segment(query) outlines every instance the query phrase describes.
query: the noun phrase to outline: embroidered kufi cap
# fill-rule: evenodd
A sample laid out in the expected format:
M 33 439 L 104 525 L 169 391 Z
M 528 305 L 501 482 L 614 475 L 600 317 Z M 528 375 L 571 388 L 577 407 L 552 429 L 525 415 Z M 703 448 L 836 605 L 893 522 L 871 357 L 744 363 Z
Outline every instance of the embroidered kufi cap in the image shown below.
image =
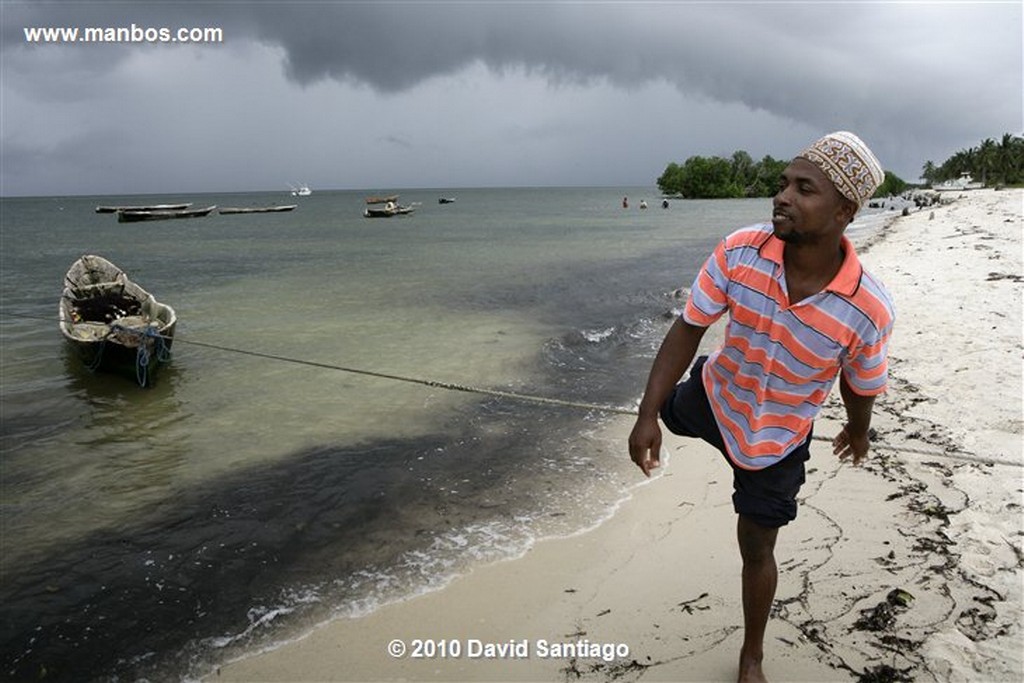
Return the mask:
M 863 141 L 855 134 L 845 131 L 838 131 L 826 135 L 815 142 L 799 155 L 818 166 L 841 194 L 852 201 L 860 208 L 875 192 L 884 179 L 884 172 L 879 161 Z

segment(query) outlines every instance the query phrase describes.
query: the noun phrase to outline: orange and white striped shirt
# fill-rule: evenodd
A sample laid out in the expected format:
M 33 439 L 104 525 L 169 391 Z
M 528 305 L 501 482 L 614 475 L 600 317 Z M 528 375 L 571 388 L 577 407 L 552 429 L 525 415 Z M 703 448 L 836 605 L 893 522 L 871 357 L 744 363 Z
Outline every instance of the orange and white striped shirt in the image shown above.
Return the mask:
M 798 302 L 788 301 L 783 260 L 784 243 L 774 236 L 771 223 L 747 227 L 730 234 L 717 247 L 696 278 L 683 313 L 685 322 L 707 328 L 728 310 L 729 318 L 723 346 L 709 356 L 703 370 L 703 383 L 731 459 L 739 468 L 761 469 L 780 461 L 807 438 L 813 423 L 840 370 L 855 393 L 874 396 L 885 391 L 887 382 L 887 346 L 895 318 L 891 297 L 882 284 L 863 269 L 850 241 L 842 237 L 844 260 L 834 279 L 820 292 Z

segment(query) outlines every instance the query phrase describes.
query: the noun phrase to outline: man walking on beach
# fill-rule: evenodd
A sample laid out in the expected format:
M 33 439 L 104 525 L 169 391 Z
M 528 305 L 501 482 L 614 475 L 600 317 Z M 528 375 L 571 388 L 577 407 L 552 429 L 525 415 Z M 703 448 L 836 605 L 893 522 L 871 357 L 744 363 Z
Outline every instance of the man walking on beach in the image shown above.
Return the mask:
M 630 456 L 647 476 L 658 466 L 662 441 L 658 417 L 672 433 L 706 440 L 724 454 L 734 474 L 733 506 L 738 515 L 737 533 L 742 562 L 742 600 L 744 615 L 744 641 L 740 655 L 738 681 L 765 681 L 762 667 L 764 634 L 778 581 L 774 550 L 778 529 L 796 518 L 796 497 L 804 478 L 813 422 L 838 375 L 848 421 L 833 441 L 833 453 L 858 465 L 866 457 L 873 399 L 886 389 L 888 340 L 895 317 L 890 297 L 880 282 L 864 271 L 844 230 L 884 177 L 879 161 L 856 135 L 843 131 L 823 136 L 794 159 L 783 172 L 773 202 L 772 222 L 737 230 L 720 243 L 697 276 L 683 313 L 670 329 L 654 361 L 629 443 Z M 693 362 L 704 331 L 727 311 L 730 317 L 722 347 Z M 688 367 L 690 377 L 678 383 Z

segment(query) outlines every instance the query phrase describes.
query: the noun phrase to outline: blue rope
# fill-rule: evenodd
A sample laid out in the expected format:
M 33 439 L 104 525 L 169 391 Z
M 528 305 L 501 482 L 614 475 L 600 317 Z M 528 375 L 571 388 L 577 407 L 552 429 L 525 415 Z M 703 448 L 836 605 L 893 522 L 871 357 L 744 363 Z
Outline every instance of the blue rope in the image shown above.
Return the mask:
M 138 382 L 141 387 L 147 386 L 147 373 L 150 356 L 145 340 L 141 340 L 138 346 L 136 358 L 136 377 Z
M 97 352 L 91 362 L 87 365 L 87 369 L 91 372 L 95 372 L 101 365 L 106 344 L 106 339 L 102 339 L 99 344 Z
M 155 329 L 150 328 L 149 334 L 155 338 L 156 357 L 159 363 L 168 363 L 171 359 L 171 352 L 166 341 L 167 338 L 160 334 Z
M 122 325 L 112 324 L 110 328 L 111 334 L 115 331 L 127 333 L 140 337 L 137 349 L 135 368 L 137 381 L 140 386 L 146 387 L 150 377 L 149 366 L 151 360 L 155 359 L 157 363 L 164 363 L 170 360 L 171 354 L 164 337 L 155 328 L 149 327 L 142 330 L 126 327 Z M 153 352 L 149 351 L 152 346 Z

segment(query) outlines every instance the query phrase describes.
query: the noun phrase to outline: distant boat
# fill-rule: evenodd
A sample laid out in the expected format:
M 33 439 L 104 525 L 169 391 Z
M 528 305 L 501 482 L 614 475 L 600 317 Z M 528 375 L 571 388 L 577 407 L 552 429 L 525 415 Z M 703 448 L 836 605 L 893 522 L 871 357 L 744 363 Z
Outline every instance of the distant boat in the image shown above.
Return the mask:
M 192 203 L 183 203 L 179 204 L 165 204 L 134 206 L 96 206 L 95 213 L 115 213 L 119 211 L 161 211 L 182 210 L 192 206 Z
M 202 209 L 168 210 L 148 210 L 122 209 L 117 211 L 118 222 L 135 222 L 174 219 L 204 217 L 210 214 L 217 206 L 210 206 Z
M 285 205 L 258 207 L 225 207 L 218 210 L 218 213 L 224 215 L 255 213 L 286 212 L 294 210 L 297 206 L 295 203 L 290 205 Z
M 380 196 L 381 197 L 376 196 L 366 197 L 366 203 L 371 205 L 376 204 L 385 204 L 389 202 L 396 203 L 400 195 L 396 195 Z
M 298 196 L 302 197 L 309 196 L 313 193 L 312 192 L 308 185 L 303 184 L 297 187 L 291 186 L 291 192 L 292 196 Z
M 159 365 L 168 360 L 177 318 L 173 308 L 156 300 L 153 295 L 131 280 L 115 265 L 100 255 L 84 255 L 73 263 L 65 275 L 63 290 L 59 305 L 59 328 L 66 341 L 72 346 L 89 369 L 128 373 L 142 386 L 150 385 Z
M 391 217 L 399 215 L 407 215 L 413 213 L 414 209 L 413 207 L 397 205 L 398 194 L 385 197 L 370 197 L 365 200 L 369 206 L 364 211 L 364 217 L 370 218 L 387 217 Z M 375 206 L 383 203 L 382 207 Z
M 980 189 L 984 188 L 984 184 L 980 182 L 975 182 L 969 173 L 965 172 L 957 179 L 952 179 L 936 184 L 932 184 L 932 189 L 939 192 L 948 191 L 962 191 Z
M 385 217 L 391 217 L 401 215 L 407 215 L 413 213 L 415 208 L 406 206 L 400 206 L 393 203 L 386 203 L 383 208 L 367 207 L 364 211 L 364 217 L 370 218 Z
M 443 197 L 438 199 L 438 203 L 441 204 L 448 204 L 455 203 L 456 199 L 453 197 Z

